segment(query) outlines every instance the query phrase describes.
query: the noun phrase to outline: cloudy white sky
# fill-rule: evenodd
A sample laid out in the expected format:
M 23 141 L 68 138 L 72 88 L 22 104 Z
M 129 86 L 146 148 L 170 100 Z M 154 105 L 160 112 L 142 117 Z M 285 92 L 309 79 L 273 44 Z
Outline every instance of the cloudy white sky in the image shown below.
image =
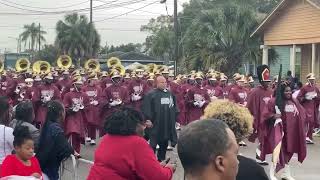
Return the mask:
M 173 15 L 173 0 L 167 0 L 167 7 L 168 13 L 166 10 L 166 5 L 158 3 L 161 0 L 94 0 L 92 5 L 96 8 L 93 12 L 93 20 L 101 36 L 101 46 L 106 43 L 116 45 L 132 42 L 134 43 L 143 42 L 147 34 L 139 31 L 142 24 L 147 24 L 149 19 L 164 14 Z M 74 10 L 81 11 L 78 13 L 89 15 L 90 0 L 0 0 L 0 53 L 3 53 L 5 49 L 12 52 L 16 52 L 17 42 L 14 38 L 17 38 L 23 30 L 23 25 L 34 22 L 41 25 L 47 33 L 45 37 L 47 41 L 46 44 L 50 44 L 54 42 L 55 34 L 55 25 L 58 20 L 62 19 L 66 12 Z M 187 2 L 190 0 L 178 0 L 178 11 L 182 10 L 182 4 Z M 134 10 L 139 8 L 143 8 L 141 10 L 135 11 Z

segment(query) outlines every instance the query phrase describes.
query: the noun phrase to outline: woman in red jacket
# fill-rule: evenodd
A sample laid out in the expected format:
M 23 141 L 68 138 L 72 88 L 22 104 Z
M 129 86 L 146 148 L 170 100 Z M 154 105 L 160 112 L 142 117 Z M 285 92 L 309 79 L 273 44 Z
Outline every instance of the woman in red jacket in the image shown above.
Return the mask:
M 143 137 L 144 130 L 148 123 L 146 123 L 138 112 L 132 109 L 124 108 L 123 110 L 116 112 L 108 118 L 105 124 L 105 130 L 107 134 L 103 137 L 101 142 L 97 149 L 96 148 L 94 163 L 89 173 L 88 180 L 101 180 L 105 179 L 120 180 L 168 180 L 172 179 L 175 169 L 175 165 L 171 164 L 161 165 L 157 160 L 151 148 Z

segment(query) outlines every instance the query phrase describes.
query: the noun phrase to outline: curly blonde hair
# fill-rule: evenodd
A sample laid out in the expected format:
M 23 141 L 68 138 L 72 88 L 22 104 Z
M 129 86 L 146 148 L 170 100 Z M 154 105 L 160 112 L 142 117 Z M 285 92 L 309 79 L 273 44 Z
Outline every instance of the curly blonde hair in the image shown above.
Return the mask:
M 216 101 L 210 103 L 204 110 L 204 115 L 200 118 L 203 119 L 218 119 L 224 121 L 234 133 L 236 137 L 239 141 L 243 139 L 249 135 L 252 131 L 253 123 L 253 117 L 247 108 L 246 108 L 235 103 L 231 102 L 227 100 L 214 100 Z

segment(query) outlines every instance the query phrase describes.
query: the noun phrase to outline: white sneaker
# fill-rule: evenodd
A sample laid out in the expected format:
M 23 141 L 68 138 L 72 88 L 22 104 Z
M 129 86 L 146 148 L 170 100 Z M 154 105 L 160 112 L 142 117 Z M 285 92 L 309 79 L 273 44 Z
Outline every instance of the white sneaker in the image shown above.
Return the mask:
M 178 123 L 176 123 L 176 130 L 181 130 L 181 125 Z
M 314 143 L 308 136 L 306 139 L 306 144 L 314 144 Z
M 160 148 L 158 144 L 156 147 L 157 150 Z
M 313 136 L 316 137 L 320 137 L 320 128 L 318 128 L 314 129 L 314 131 Z
M 289 165 L 285 165 L 285 166 L 282 173 L 281 173 L 280 177 L 281 179 L 290 180 L 295 180 L 291 175 L 290 169 Z
M 90 145 L 96 145 L 96 144 L 95 140 L 91 140 L 90 143 Z
M 244 141 L 240 141 L 242 142 L 239 142 L 239 146 L 243 146 L 246 147 L 247 145 Z
M 168 151 L 172 151 L 174 148 L 170 145 L 168 145 L 167 149 Z
M 86 142 L 90 142 L 91 140 L 91 138 L 87 137 L 85 139 Z

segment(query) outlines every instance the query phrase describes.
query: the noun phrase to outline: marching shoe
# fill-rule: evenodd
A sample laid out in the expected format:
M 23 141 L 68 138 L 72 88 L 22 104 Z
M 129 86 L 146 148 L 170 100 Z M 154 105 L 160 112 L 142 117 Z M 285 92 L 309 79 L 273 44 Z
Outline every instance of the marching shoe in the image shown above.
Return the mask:
M 270 168 L 269 172 L 270 180 L 278 180 L 278 178 L 276 176 L 275 172 L 275 168 L 273 164 L 274 163 L 270 163 Z
M 291 173 L 289 165 L 285 165 L 285 166 L 282 173 L 280 174 L 280 178 L 286 180 L 295 180 L 291 175 Z
M 266 161 L 264 161 L 260 160 L 260 158 L 256 153 L 256 161 L 259 165 L 264 166 L 266 166 L 270 164 Z
M 168 151 L 172 151 L 174 148 L 170 145 L 168 145 L 167 149 Z
M 90 142 L 91 140 L 91 138 L 87 137 L 85 139 L 86 142 Z
M 247 145 L 244 141 L 240 141 L 242 142 L 239 142 L 239 146 L 241 146 L 246 147 Z
M 95 140 L 91 140 L 90 143 L 90 145 L 96 145 L 96 144 Z
M 158 144 L 156 147 L 157 150 L 160 148 Z
M 308 136 L 306 139 L 306 144 L 314 144 L 314 143 Z

